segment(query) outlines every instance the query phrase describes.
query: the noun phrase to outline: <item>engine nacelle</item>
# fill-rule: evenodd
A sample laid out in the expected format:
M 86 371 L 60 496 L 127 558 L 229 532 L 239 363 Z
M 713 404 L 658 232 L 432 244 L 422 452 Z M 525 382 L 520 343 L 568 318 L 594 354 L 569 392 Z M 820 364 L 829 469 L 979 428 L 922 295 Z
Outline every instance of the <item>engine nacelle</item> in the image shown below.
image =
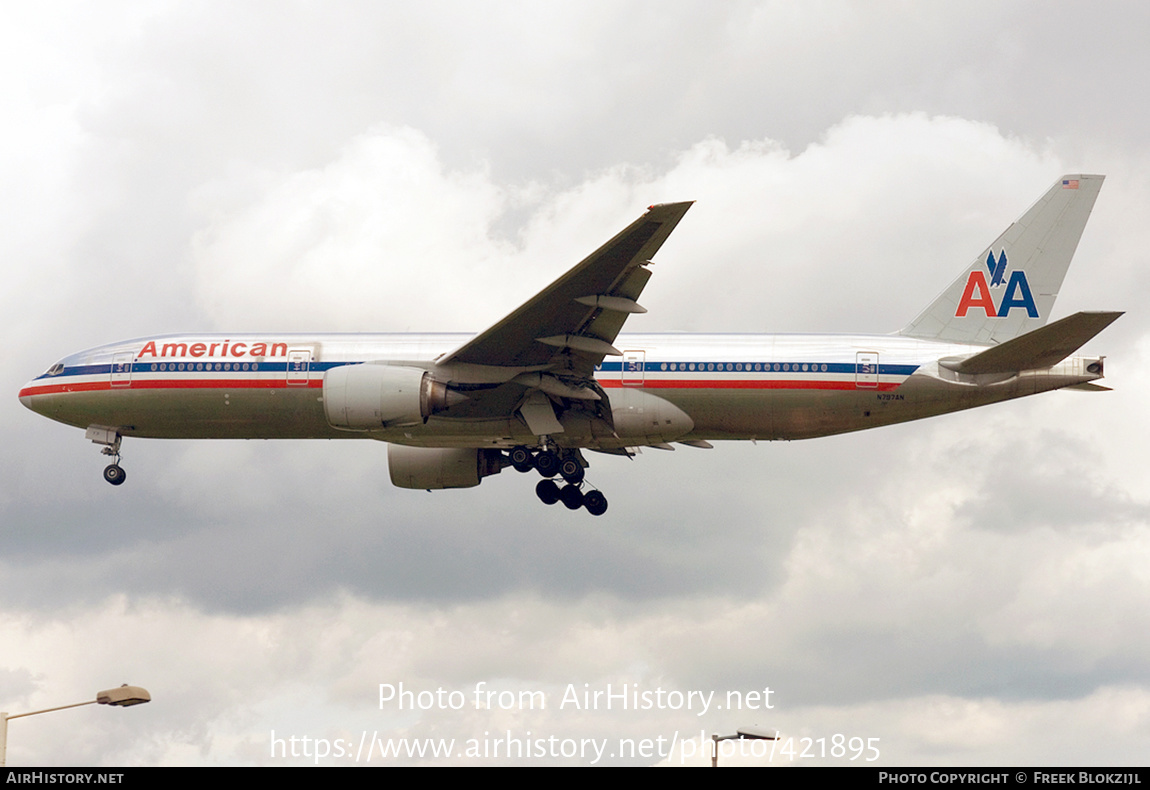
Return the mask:
M 427 448 L 388 444 L 389 473 L 394 486 L 412 489 L 438 489 L 472 487 L 478 485 L 481 478 L 501 471 L 503 454 L 499 450 L 468 448 Z
M 423 424 L 431 415 L 444 410 L 460 396 L 449 392 L 445 384 L 434 379 L 429 372 L 422 369 L 374 364 L 358 364 L 332 368 L 325 373 L 323 384 L 323 397 L 325 414 L 329 424 L 338 429 L 361 431 L 396 426 Z

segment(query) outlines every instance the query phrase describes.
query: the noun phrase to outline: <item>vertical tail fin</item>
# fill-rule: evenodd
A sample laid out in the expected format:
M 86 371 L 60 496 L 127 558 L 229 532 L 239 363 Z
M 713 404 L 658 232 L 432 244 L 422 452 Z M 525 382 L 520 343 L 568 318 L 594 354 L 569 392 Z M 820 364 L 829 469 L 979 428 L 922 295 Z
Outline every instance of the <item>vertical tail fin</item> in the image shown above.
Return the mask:
M 944 291 L 915 319 L 900 331 L 902 335 L 963 343 L 996 344 L 1043 326 L 1048 318 L 1104 179 L 1102 175 L 1066 175 L 1061 178 L 1016 222 L 1005 231 Z

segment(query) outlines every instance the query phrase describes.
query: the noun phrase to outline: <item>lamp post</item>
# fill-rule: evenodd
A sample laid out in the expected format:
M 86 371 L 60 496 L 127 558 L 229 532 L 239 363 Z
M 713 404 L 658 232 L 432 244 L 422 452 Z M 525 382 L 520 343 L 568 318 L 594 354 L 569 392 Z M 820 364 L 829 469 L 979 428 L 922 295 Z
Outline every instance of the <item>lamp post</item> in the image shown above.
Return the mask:
M 7 724 L 9 720 L 70 708 L 93 704 L 109 705 L 115 707 L 127 707 L 151 701 L 150 693 L 142 688 L 125 684 L 120 687 L 97 692 L 95 699 L 87 701 L 40 710 L 11 715 L 5 712 L 0 712 L 0 767 L 6 766 L 6 754 Z
M 712 736 L 713 741 L 712 762 L 712 767 L 717 767 L 718 761 L 718 743 L 721 741 L 737 739 L 740 740 L 777 740 L 779 733 L 777 730 L 770 730 L 756 726 L 750 727 L 740 728 L 735 735 L 721 736 L 714 734 Z

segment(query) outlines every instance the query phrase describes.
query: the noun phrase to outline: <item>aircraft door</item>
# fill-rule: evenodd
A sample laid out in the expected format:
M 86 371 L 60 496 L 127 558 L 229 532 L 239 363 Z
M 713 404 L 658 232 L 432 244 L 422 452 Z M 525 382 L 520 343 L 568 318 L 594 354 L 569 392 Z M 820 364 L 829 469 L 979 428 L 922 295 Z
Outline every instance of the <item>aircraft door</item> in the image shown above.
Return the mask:
M 288 353 L 287 372 L 287 386 L 308 386 L 310 374 L 311 351 L 307 349 L 290 349 Z
M 621 374 L 621 382 L 623 386 L 643 387 L 644 383 L 645 355 L 645 350 L 624 351 Z
M 879 379 L 879 354 L 875 352 L 856 352 L 856 389 L 862 389 L 866 388 L 870 389 L 877 388 Z
M 131 382 L 132 366 L 134 354 L 130 353 L 118 353 L 114 355 L 110 371 L 110 386 L 114 388 L 123 388 L 130 387 Z

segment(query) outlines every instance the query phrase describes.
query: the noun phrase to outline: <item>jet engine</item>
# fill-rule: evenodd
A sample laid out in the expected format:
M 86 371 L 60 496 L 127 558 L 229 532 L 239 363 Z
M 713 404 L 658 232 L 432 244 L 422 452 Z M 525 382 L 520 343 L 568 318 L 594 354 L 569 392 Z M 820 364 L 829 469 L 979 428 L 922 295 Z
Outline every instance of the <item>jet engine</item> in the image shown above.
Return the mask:
M 478 485 L 481 478 L 501 471 L 503 455 L 499 450 L 468 448 L 427 448 L 388 444 L 388 462 L 391 481 L 397 487 L 413 489 L 438 489 L 472 487 Z
M 358 431 L 425 423 L 429 417 L 465 399 L 464 395 L 448 390 L 447 385 L 434 379 L 429 372 L 421 369 L 368 363 L 332 368 L 325 373 L 322 387 L 325 414 L 329 424 L 338 429 Z

